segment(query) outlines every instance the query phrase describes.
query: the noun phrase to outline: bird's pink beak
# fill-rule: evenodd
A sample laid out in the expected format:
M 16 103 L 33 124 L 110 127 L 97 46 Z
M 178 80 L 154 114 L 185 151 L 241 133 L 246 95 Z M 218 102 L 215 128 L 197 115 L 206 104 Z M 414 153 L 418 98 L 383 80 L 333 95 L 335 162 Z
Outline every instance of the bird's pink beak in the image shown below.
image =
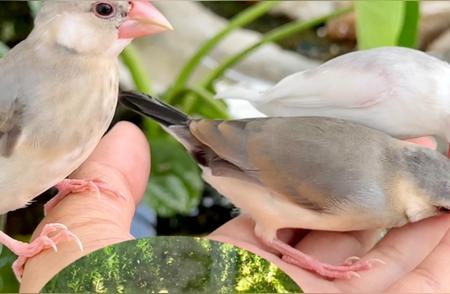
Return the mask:
M 167 19 L 151 4 L 146 0 L 130 0 L 131 9 L 129 11 L 127 20 L 119 26 L 119 39 L 130 39 L 159 33 L 170 30 L 173 30 L 173 28 Z

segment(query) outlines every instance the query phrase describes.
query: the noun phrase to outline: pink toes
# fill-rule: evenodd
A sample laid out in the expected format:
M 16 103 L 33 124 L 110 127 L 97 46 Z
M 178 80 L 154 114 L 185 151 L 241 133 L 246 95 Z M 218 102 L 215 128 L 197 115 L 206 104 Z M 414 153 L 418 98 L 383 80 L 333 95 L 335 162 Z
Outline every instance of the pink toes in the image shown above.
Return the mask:
M 349 279 L 361 276 L 357 273 L 360 271 L 368 270 L 374 267 L 376 263 L 385 264 L 382 260 L 376 259 L 371 259 L 366 261 L 362 261 L 357 257 L 350 257 L 345 261 L 343 265 L 333 265 L 321 262 L 316 259 L 277 239 L 274 239 L 270 245 L 275 249 L 282 254 L 282 259 L 286 262 L 316 273 L 326 278 L 337 279 Z
M 28 259 L 47 249 L 52 249 L 57 252 L 57 244 L 64 241 L 75 241 L 80 250 L 84 250 L 80 239 L 76 235 L 69 231 L 65 225 L 61 224 L 46 224 L 42 230 L 39 236 L 29 244 L 11 239 L 10 237 L 4 244 L 8 244 L 8 248 L 18 256 L 18 259 L 14 262 L 12 267 L 16 277 L 20 282 L 24 270 L 24 266 Z
M 302 262 L 300 262 L 296 259 L 292 257 L 287 255 L 283 255 L 282 258 L 285 262 L 298 266 L 307 270 L 313 271 L 322 276 L 326 278 L 337 279 L 343 279 L 360 278 L 360 276 L 357 272 L 349 270 L 347 271 L 336 271 L 328 269 L 324 264 L 318 261 L 315 263 L 310 263 L 306 264 Z
M 112 188 L 111 187 L 108 182 L 102 179 L 85 180 L 81 179 L 65 179 L 60 183 L 55 186 L 58 190 L 58 194 L 45 204 L 44 209 L 45 216 L 50 210 L 58 205 L 58 203 L 68 195 L 72 193 L 93 192 L 99 197 L 102 192 L 109 194 L 115 197 L 125 198 L 124 194 Z

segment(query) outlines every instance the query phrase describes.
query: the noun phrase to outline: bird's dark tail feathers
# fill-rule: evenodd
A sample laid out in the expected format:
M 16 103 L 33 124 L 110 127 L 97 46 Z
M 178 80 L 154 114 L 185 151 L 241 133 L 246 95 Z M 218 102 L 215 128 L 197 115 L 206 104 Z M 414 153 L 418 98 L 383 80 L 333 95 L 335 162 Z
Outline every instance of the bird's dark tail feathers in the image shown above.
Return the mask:
M 187 115 L 168 104 L 158 99 L 142 93 L 124 91 L 119 94 L 119 100 L 123 105 L 132 110 L 138 113 L 143 115 L 148 116 L 157 121 L 163 125 L 167 127 L 175 125 L 187 125 L 190 119 Z

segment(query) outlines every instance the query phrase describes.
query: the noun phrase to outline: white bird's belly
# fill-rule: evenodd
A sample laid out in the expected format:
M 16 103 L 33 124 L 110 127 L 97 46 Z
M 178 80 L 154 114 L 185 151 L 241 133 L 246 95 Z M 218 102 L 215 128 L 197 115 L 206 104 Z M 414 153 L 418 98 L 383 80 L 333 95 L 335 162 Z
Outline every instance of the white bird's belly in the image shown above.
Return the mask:
M 377 105 L 366 108 L 345 108 L 335 107 L 319 108 L 285 107 L 276 103 L 271 103 L 255 106 L 260 110 L 268 115 L 285 116 L 317 116 L 330 117 L 352 121 L 387 133 L 396 137 L 404 138 L 427 135 L 433 135 L 446 136 L 441 132 L 444 130 L 445 118 L 442 117 L 443 113 L 442 109 L 435 105 L 424 103 L 418 103 L 419 99 L 411 99 L 417 102 L 412 104 L 410 99 L 398 97 L 395 99 L 390 99 Z

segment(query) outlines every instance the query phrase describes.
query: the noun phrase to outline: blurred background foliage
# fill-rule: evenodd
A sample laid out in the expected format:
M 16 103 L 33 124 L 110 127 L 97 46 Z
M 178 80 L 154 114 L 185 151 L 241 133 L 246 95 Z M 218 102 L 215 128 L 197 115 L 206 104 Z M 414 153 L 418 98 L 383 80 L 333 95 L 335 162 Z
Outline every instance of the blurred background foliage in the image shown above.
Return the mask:
M 192 115 L 220 119 L 231 118 L 226 103 L 214 99 L 216 84 L 230 68 L 249 57 L 260 47 L 275 42 L 283 48 L 314 58 L 319 57 L 310 52 L 327 51 L 331 54 L 320 55 L 320 61 L 324 61 L 337 55 L 359 48 L 364 49 L 380 46 L 395 45 L 414 47 L 418 44 L 419 10 L 419 3 L 415 1 L 356 1 L 351 5 L 308 20 L 298 20 L 286 15 L 268 13 L 280 3 L 277 1 L 213 1 L 201 3 L 206 8 L 229 20 L 228 25 L 204 42 L 198 45 L 198 49 L 186 62 L 168 88 L 163 91 L 154 92 L 151 78 L 143 67 L 139 54 L 132 45 L 125 50 L 121 57 L 122 62 L 129 73 L 134 86 L 141 91 L 158 96 Z M 119 108 L 115 120 L 127 119 L 141 125 L 152 145 L 152 174 L 143 204 L 156 211 L 157 215 L 156 231 L 158 235 L 185 234 L 183 235 L 204 234 L 211 231 L 232 217 L 234 208 L 201 180 L 199 169 L 182 147 L 161 130 L 156 124 Z M 33 18 L 41 2 L 35 1 L 0 1 L 0 57 L 28 35 L 32 28 Z M 241 27 L 256 31 L 262 34 L 261 38 L 239 52 L 218 61 L 216 66 L 195 82 L 190 81 L 198 68 L 214 49 L 221 46 L 221 42 Z M 51 194 L 42 195 L 31 207 L 9 213 L 5 231 L 10 234 L 26 240 L 42 217 L 42 203 L 48 200 Z M 0 259 L 0 292 L 11 292 L 17 290 L 17 285 L 9 269 L 14 258 L 7 250 L 3 250 Z M 333 37 L 332 25 L 336 18 L 348 23 L 347 34 L 337 29 L 341 37 Z M 323 30 L 328 30 L 328 38 L 323 38 Z M 353 25 L 356 36 L 351 37 Z M 312 51 L 307 48 L 327 49 Z
M 301 293 L 300 289 L 291 278 L 275 266 L 264 259 L 246 251 L 235 247 L 231 245 L 199 238 L 179 237 L 159 237 L 129 241 L 100 250 L 83 258 L 66 268 L 44 287 L 43 291 L 51 293 L 110 293 L 218 293 Z M 86 267 L 94 271 L 85 271 Z

